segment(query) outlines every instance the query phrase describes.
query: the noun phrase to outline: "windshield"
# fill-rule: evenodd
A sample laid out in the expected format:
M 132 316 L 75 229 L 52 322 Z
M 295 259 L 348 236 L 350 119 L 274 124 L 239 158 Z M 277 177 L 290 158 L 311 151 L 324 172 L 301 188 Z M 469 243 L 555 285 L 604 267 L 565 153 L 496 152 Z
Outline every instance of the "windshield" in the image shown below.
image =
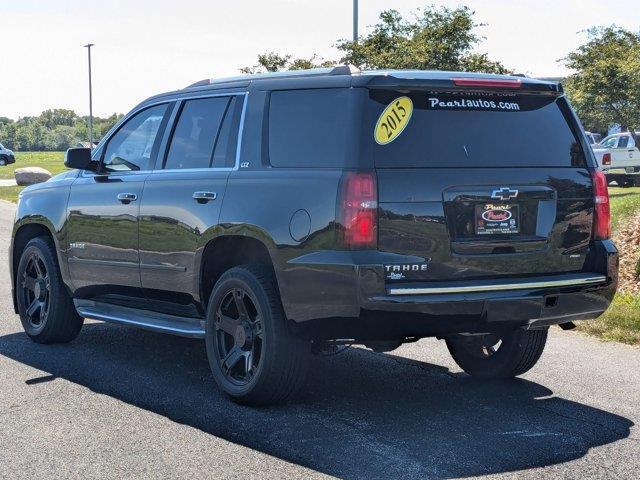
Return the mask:
M 368 129 L 383 137 L 392 130 L 393 137 L 386 143 L 377 137 L 372 139 L 374 161 L 377 168 L 418 167 L 458 168 L 520 166 L 535 167 L 560 167 L 585 166 L 584 154 L 563 111 L 569 108 L 555 97 L 545 96 L 464 92 L 439 92 L 417 91 L 408 93 L 388 90 L 370 90 Z M 395 104 L 404 109 L 396 112 L 391 107 Z M 403 129 L 391 128 L 400 123 Z M 403 115 L 409 111 L 408 120 Z

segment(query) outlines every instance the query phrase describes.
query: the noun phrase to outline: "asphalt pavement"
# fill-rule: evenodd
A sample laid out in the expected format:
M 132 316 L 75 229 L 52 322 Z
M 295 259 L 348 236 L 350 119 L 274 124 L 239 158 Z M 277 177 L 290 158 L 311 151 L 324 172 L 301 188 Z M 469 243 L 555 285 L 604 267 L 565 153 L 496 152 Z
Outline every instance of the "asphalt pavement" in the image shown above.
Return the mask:
M 505 382 L 482 382 L 469 378 L 451 361 L 444 343 L 430 339 L 404 346 L 388 355 L 355 348 L 335 357 L 315 359 L 304 391 L 286 405 L 256 409 L 238 406 L 227 400 L 216 388 L 209 373 L 203 342 L 88 321 L 77 340 L 67 345 L 42 346 L 28 340 L 12 307 L 7 260 L 0 264 L 0 363 L 0 478 L 14 479 L 71 478 L 283 478 L 290 479 L 332 476 L 348 479 L 447 478 L 491 475 L 501 478 L 639 478 L 640 462 L 640 349 L 553 329 L 539 365 L 519 379 Z M 0 256 L 6 259 L 15 206 L 0 201 Z

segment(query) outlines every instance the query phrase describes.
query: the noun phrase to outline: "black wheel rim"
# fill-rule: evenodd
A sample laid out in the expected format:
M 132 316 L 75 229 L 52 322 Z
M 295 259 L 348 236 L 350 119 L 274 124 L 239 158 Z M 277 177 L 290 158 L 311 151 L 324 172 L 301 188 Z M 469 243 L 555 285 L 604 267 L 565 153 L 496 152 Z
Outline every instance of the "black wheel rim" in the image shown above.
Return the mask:
M 49 312 L 51 293 L 51 287 L 50 280 L 44 259 L 37 253 L 32 253 L 28 259 L 23 273 L 21 285 L 23 304 L 25 308 L 24 314 L 29 325 L 35 330 L 39 330 L 44 327 Z
M 227 380 L 237 386 L 243 386 L 248 384 L 258 371 L 264 342 L 261 316 L 254 300 L 243 288 L 233 288 L 223 295 L 216 308 L 214 322 L 215 331 L 214 342 L 218 364 L 222 373 Z

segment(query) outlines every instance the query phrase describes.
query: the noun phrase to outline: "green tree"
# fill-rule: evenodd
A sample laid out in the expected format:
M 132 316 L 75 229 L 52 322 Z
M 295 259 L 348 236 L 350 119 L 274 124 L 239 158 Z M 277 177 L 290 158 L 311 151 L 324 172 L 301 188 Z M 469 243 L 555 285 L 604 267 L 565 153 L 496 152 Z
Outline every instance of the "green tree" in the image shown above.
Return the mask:
M 39 117 L 40 122 L 47 128 L 51 129 L 59 125 L 72 126 L 78 117 L 74 111 L 66 109 L 50 109 L 41 113 Z
M 80 141 L 88 141 L 88 117 L 79 117 L 73 110 L 63 109 L 44 110 L 38 117 L 22 117 L 15 122 L 5 117 L 0 117 L 0 141 L 9 148 L 17 150 L 39 151 L 64 150 L 75 145 Z M 109 131 L 123 115 L 115 113 L 106 118 L 94 117 L 93 126 L 93 138 L 97 141 Z
M 619 124 L 623 130 L 631 131 L 638 142 L 635 131 L 640 128 L 640 32 L 633 32 L 613 26 L 588 29 L 588 41 L 573 52 L 569 53 L 564 60 L 567 67 L 576 72 L 566 80 L 565 86 L 569 97 L 578 114 L 587 127 L 596 130 L 604 130 L 612 124 Z
M 489 59 L 487 54 L 474 52 L 474 48 L 483 40 L 475 31 L 484 24 L 474 22 L 474 12 L 467 7 L 449 8 L 431 6 L 419 10 L 408 20 L 395 10 L 381 12 L 378 22 L 370 33 L 357 41 L 339 40 L 336 47 L 344 54 L 338 62 L 323 60 L 314 55 L 310 58 L 291 60 L 291 55 L 282 55 L 272 52 L 259 55 L 257 65 L 240 69 L 245 73 L 325 66 L 341 63 L 369 69 L 409 69 L 467 71 L 497 73 L 509 73 L 500 62 Z
M 338 48 L 345 53 L 340 62 L 356 65 L 361 68 L 380 69 L 388 68 L 407 69 L 465 71 L 477 71 L 495 73 L 508 73 L 507 69 L 498 62 L 489 60 L 486 54 L 473 53 L 473 50 L 482 39 L 474 30 L 484 25 L 474 22 L 474 12 L 467 7 L 449 8 L 432 6 L 418 10 L 412 19 L 403 18 L 397 10 L 381 12 L 379 20 L 370 34 L 356 42 L 344 40 L 338 43 Z
M 336 63 L 331 61 L 326 61 L 314 54 L 311 58 L 298 58 L 292 59 L 292 55 L 281 55 L 274 52 L 269 52 L 258 55 L 258 62 L 255 66 L 241 68 L 240 71 L 247 74 L 252 74 L 268 72 L 274 72 L 284 70 L 297 70 L 314 68 L 331 66 Z

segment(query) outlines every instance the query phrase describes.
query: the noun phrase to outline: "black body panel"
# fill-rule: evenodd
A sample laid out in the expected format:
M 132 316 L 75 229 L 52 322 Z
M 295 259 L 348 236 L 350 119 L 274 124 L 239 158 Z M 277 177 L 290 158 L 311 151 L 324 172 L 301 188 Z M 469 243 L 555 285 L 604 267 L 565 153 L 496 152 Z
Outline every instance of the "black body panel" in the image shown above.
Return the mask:
M 299 334 L 316 338 L 392 339 L 464 332 L 482 332 L 521 327 L 532 328 L 597 316 L 607 308 L 617 286 L 617 253 L 612 242 L 591 240 L 594 204 L 591 171 L 596 165 L 581 133 L 575 141 L 584 152 L 586 164 L 573 167 L 447 168 L 375 168 L 371 120 L 366 111 L 371 89 L 421 89 L 450 91 L 455 87 L 448 72 L 391 72 L 387 74 L 272 76 L 228 80 L 219 84 L 202 82 L 190 88 L 153 97 L 140 104 L 105 136 L 92 157 L 103 162 L 109 140 L 134 114 L 156 104 L 168 104 L 146 171 L 89 173 L 70 172 L 25 190 L 18 206 L 14 235 L 19 250 L 24 232 L 47 232 L 54 238 L 64 283 L 81 308 L 122 323 L 128 311 L 144 327 L 158 314 L 159 329 L 197 336 L 210 291 L 217 277 L 203 267 L 243 261 L 241 245 L 251 245 L 255 252 L 245 260 L 268 262 L 275 273 L 285 314 Z M 322 163 L 323 143 L 332 142 L 332 136 L 310 135 L 318 144 L 309 145 L 308 155 L 317 159 L 301 168 L 277 167 L 271 164 L 269 110 L 273 91 L 335 89 L 342 100 L 334 118 L 325 114 L 326 130 L 346 134 L 344 165 L 336 168 L 335 157 Z M 222 95 L 244 96 L 243 110 L 232 126 L 237 154 L 235 165 L 224 168 L 162 169 L 183 101 Z M 351 249 L 343 243 L 341 218 L 343 178 L 346 172 L 369 172 L 378 180 L 377 246 L 364 249 Z M 493 201 L 491 194 L 504 188 L 518 191 L 517 208 L 519 223 L 507 234 L 478 234 L 474 226 L 478 206 Z M 562 93 L 559 85 L 522 78 L 522 91 L 555 99 Z M 299 134 L 315 124 L 302 109 L 273 139 Z M 449 285 L 463 290 L 444 294 L 393 293 L 392 288 L 426 289 Z M 532 283 L 532 287 L 491 290 L 496 281 L 514 284 Z M 465 293 L 468 285 L 489 286 L 487 291 Z M 122 203 L 117 196 L 123 193 L 136 195 L 133 201 Z M 578 120 L 570 116 L 570 129 L 580 132 Z M 224 251 L 209 247 L 227 239 Z M 13 275 L 17 264 L 12 245 L 11 262 Z M 598 279 L 590 284 L 579 283 L 585 278 Z M 287 115 L 278 115 L 279 122 L 287 123 Z M 32 223 L 43 228 L 27 230 Z

